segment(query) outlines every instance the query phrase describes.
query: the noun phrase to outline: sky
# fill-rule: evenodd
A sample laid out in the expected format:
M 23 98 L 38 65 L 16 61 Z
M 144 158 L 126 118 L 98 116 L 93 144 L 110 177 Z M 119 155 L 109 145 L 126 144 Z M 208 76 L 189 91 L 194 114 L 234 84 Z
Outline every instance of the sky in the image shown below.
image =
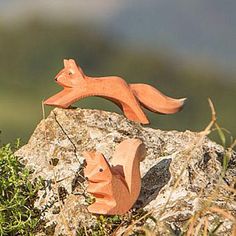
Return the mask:
M 211 62 L 229 71 L 236 72 L 235 66 L 236 56 L 236 0 L 144 0 L 72 0 L 68 1 L 62 0 L 42 0 L 38 1 L 26 0 L 0 0 L 0 22 L 10 25 L 19 24 L 23 20 L 32 17 L 38 16 L 44 19 L 48 19 L 56 21 L 71 21 L 75 23 L 90 22 L 96 25 L 109 34 L 117 35 L 121 43 L 147 48 L 153 50 L 161 48 L 168 50 L 174 54 L 184 57 L 187 62 L 189 58 L 194 59 L 200 63 Z

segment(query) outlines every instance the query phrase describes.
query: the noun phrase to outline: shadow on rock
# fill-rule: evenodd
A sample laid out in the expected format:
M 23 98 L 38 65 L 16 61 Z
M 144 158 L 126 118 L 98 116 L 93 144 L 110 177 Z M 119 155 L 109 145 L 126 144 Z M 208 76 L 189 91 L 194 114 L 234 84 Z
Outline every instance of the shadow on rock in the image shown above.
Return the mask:
M 171 175 L 169 170 L 170 162 L 171 164 L 171 159 L 164 159 L 155 165 L 151 168 L 150 169 L 142 179 L 142 185 L 140 194 L 138 199 L 134 207 L 137 208 L 144 207 L 150 203 L 151 201 L 155 199 L 162 188 L 163 187 L 167 184 L 170 179 Z

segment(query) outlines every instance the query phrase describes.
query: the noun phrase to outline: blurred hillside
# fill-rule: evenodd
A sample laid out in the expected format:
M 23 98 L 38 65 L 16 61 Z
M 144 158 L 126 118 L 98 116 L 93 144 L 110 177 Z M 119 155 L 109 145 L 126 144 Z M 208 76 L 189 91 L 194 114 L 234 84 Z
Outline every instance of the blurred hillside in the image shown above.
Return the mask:
M 236 0 L 180 0 L 176 1 L 170 0 L 118 0 L 90 0 L 84 1 L 72 0 L 68 1 L 60 0 L 54 1 L 42 0 L 38 1 L 20 0 L 0 0 L 0 21 L 5 23 L 10 27 L 11 23 L 15 25 L 36 16 L 46 21 L 51 20 L 57 22 L 73 22 L 74 25 L 80 22 L 92 22 L 105 31 L 110 35 L 115 33 L 120 43 L 129 43 L 129 46 L 135 45 L 147 48 L 153 51 L 161 47 L 171 51 L 172 56 L 175 54 L 189 60 L 195 60 L 194 63 L 203 64 L 207 62 L 227 70 L 236 73 L 235 63 L 236 57 Z
M 188 101 L 183 111 L 175 115 L 166 116 L 150 113 L 151 127 L 157 127 L 162 129 L 195 130 L 200 130 L 207 124 L 210 118 L 210 113 L 207 101 L 208 96 L 212 99 L 215 105 L 221 125 L 229 130 L 236 136 L 235 118 L 236 114 L 235 105 L 236 84 L 231 76 L 212 68 L 207 66 L 201 67 L 193 65 L 187 65 L 161 50 L 153 52 L 138 48 L 123 47 L 117 43 L 115 36 L 107 36 L 92 25 L 64 24 L 43 23 L 37 20 L 31 20 L 24 24 L 9 28 L 4 25 L 0 25 L 0 128 L 2 132 L 0 139 L 3 143 L 19 137 L 26 141 L 42 117 L 41 101 L 59 91 L 60 87 L 54 83 L 53 78 L 62 67 L 64 58 L 74 58 L 81 66 L 86 74 L 94 76 L 119 75 L 129 82 L 140 82 L 152 84 L 167 95 L 174 97 L 187 97 Z M 76 104 L 81 107 L 94 108 L 120 112 L 115 105 L 100 98 L 88 98 Z

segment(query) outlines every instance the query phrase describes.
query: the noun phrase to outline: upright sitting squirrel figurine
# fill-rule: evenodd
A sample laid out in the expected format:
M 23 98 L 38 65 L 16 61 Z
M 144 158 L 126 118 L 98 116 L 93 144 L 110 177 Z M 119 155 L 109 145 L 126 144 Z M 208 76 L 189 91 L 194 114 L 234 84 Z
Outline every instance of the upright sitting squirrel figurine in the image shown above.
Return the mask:
M 112 160 L 112 165 L 111 167 L 102 154 L 98 152 L 85 152 L 84 155 L 87 164 L 84 170 L 85 177 L 87 177 L 89 184 L 87 190 L 90 193 L 95 197 L 96 201 L 87 208 L 92 213 L 114 215 L 116 214 L 121 215 L 125 213 L 133 206 L 139 195 L 141 187 L 140 161 L 144 160 L 146 153 L 145 145 L 138 139 L 127 139 L 120 143 L 115 150 Z

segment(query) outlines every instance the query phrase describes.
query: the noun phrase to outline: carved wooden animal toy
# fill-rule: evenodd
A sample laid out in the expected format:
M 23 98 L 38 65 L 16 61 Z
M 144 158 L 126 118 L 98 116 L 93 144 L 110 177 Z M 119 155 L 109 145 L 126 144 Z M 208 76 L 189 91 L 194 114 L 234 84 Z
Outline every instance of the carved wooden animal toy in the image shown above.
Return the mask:
M 87 208 L 92 213 L 114 215 L 116 214 L 121 215 L 125 213 L 133 206 L 139 195 L 141 187 L 140 162 L 145 158 L 146 152 L 144 144 L 138 139 L 127 139 L 118 145 L 114 153 L 112 160 L 112 165 L 111 167 L 102 154 L 98 152 L 85 152 L 84 155 L 87 164 L 84 170 L 85 177 L 87 177 L 89 185 L 88 186 L 87 191 L 95 197 L 96 201 Z
M 86 97 L 93 96 L 97 96 L 105 98 L 117 104 L 122 110 L 124 114 L 128 119 L 144 124 L 148 124 L 149 122 L 145 114 L 141 108 L 141 105 L 151 111 L 166 114 L 172 114 L 180 111 L 184 104 L 185 98 L 181 99 L 174 99 L 166 96 L 152 86 L 145 84 L 128 84 L 121 78 L 116 76 L 102 77 L 90 77 L 85 75 L 80 67 L 76 65 L 75 61 L 71 59 L 67 60 L 64 60 L 64 68 L 57 75 L 55 79 L 58 84 L 65 88 L 62 91 L 44 101 L 44 104 L 65 108 L 67 108 L 75 102 Z

